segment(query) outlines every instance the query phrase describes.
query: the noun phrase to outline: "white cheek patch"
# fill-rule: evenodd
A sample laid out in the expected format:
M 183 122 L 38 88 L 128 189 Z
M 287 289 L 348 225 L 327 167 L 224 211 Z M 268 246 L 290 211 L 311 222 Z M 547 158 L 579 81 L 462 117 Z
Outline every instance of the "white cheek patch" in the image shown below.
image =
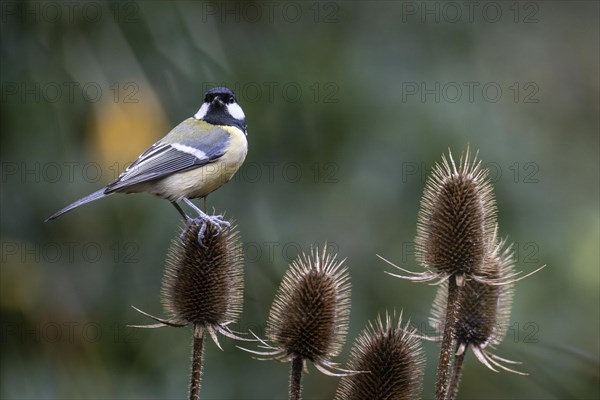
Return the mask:
M 205 117 L 208 111 L 209 107 L 209 105 L 205 103 L 204 103 L 198 111 L 194 116 L 195 119 L 200 120 Z
M 207 158 L 207 157 L 206 153 L 200 150 L 190 146 L 184 145 L 179 143 L 178 143 L 171 144 L 171 148 L 172 147 L 179 151 L 189 154 L 193 155 L 200 160 L 203 160 Z
M 227 110 L 230 115 L 234 118 L 238 120 L 242 120 L 245 119 L 245 115 L 243 111 L 240 106 L 236 103 L 232 103 L 234 104 L 227 104 Z

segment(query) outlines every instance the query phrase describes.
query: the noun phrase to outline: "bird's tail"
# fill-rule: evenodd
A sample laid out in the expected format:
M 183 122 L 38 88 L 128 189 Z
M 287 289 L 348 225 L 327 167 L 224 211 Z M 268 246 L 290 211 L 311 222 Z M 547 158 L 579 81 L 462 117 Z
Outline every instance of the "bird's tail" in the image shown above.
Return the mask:
M 53 220 L 77 207 L 101 198 L 106 196 L 109 194 L 105 194 L 105 187 L 85 197 L 78 200 L 52 215 L 44 221 L 46 222 L 52 220 Z

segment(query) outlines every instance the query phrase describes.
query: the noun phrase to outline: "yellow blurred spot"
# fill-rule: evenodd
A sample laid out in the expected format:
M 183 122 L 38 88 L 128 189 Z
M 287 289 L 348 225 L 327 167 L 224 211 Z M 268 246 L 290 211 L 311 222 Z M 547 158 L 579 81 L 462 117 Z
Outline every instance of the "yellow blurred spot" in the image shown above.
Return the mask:
M 45 271 L 39 261 L 41 251 L 38 244 L 9 237 L 2 237 L 3 258 L 2 271 L 2 278 L 0 281 L 0 287 L 2 295 L 2 308 L 25 314 L 35 314 L 36 309 L 43 300 L 38 297 L 43 295 L 42 287 Z
M 103 171 L 103 182 L 111 181 L 144 151 L 167 133 L 168 127 L 165 114 L 150 88 L 140 88 L 137 103 L 114 102 L 110 96 L 97 104 L 94 121 L 90 123 L 88 132 L 90 159 L 100 163 Z

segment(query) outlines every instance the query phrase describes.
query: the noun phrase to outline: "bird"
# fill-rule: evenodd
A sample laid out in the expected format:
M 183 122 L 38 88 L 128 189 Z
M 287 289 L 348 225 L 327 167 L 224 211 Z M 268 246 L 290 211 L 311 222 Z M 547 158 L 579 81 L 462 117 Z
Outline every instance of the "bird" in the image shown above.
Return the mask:
M 188 226 L 194 221 L 202 225 L 198 237 L 200 242 L 208 223 L 219 229 L 229 227 L 229 223 L 223 219 L 221 215 L 209 216 L 190 201 L 192 199 L 203 198 L 229 181 L 244 162 L 248 150 L 246 117 L 233 91 L 225 87 L 215 87 L 206 92 L 203 103 L 196 113 L 173 128 L 169 133 L 146 150 L 112 182 L 103 188 L 76 201 L 47 218 L 46 222 L 55 219 L 80 206 L 116 193 L 148 193 L 170 201 L 184 219 Z M 182 209 L 178 203 L 182 201 L 198 214 L 198 218 L 191 218 Z

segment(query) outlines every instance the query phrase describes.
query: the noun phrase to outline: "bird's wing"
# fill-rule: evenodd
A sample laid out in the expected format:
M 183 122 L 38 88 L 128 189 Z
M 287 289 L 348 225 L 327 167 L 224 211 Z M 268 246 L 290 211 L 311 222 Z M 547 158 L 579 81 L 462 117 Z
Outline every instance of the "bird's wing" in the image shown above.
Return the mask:
M 149 148 L 114 181 L 107 186 L 106 193 L 111 193 L 136 184 L 162 178 L 171 174 L 203 166 L 219 159 L 224 153 L 230 141 L 230 136 L 225 130 L 210 125 L 202 121 L 193 121 L 186 124 L 185 122 L 174 128 L 166 137 Z M 189 131 L 195 127 L 189 125 L 200 122 L 204 125 L 201 134 Z

